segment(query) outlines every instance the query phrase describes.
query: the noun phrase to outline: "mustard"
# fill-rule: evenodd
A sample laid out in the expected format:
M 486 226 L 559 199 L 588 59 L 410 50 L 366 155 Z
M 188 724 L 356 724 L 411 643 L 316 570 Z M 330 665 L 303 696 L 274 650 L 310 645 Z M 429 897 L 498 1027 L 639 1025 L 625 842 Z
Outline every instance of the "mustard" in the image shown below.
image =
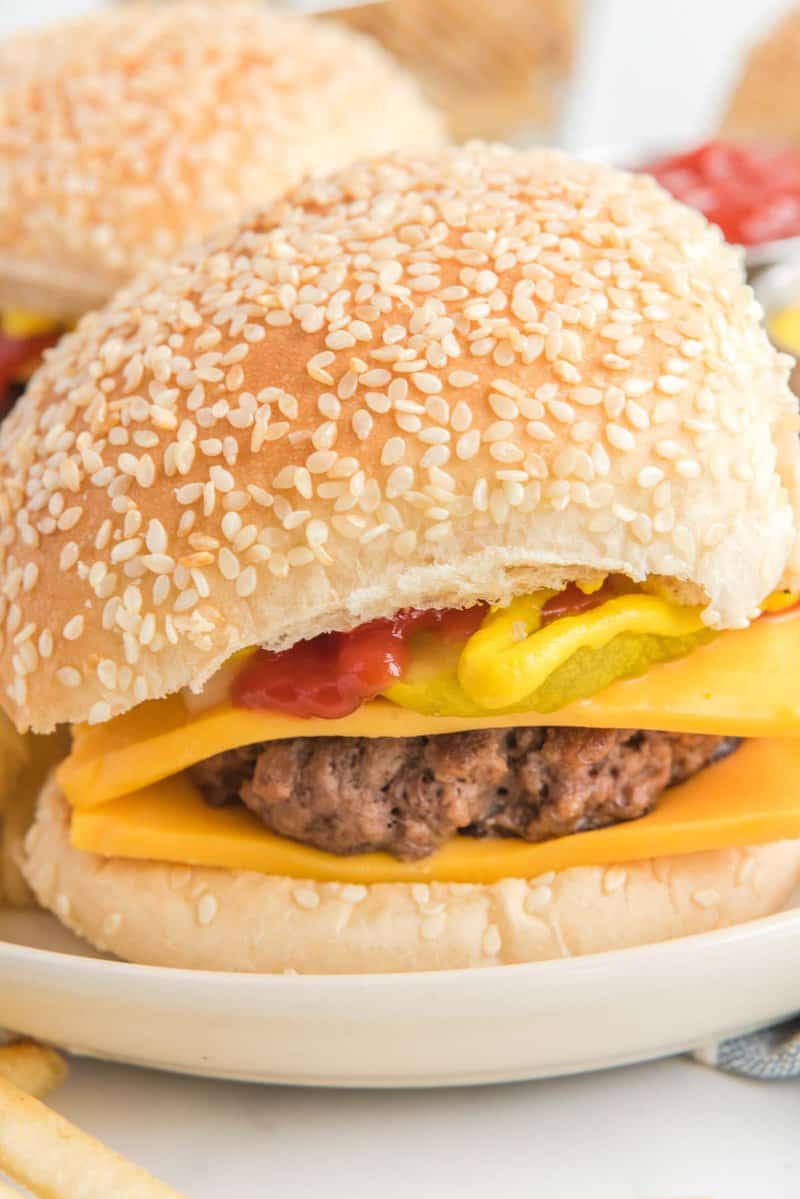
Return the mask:
M 800 354 L 800 303 L 768 316 L 768 329 L 771 337 L 782 348 L 788 350 L 796 355 Z
M 768 612 L 777 612 L 793 606 L 798 602 L 798 595 L 786 589 L 782 589 L 774 592 L 763 601 L 761 605 L 762 610 Z
M 23 339 L 53 333 L 63 327 L 62 323 L 49 316 L 19 308 L 11 308 L 0 312 L 0 328 L 5 335 L 18 339 Z
M 638 594 L 615 597 L 583 614 L 561 617 L 541 630 L 542 607 L 554 592 L 539 591 L 533 595 L 516 599 L 505 609 L 491 612 L 481 628 L 465 645 L 458 664 L 458 678 L 467 696 L 491 711 L 516 704 L 535 691 L 561 666 L 581 649 L 600 649 L 622 634 L 642 634 L 680 638 L 699 632 L 704 628 L 698 607 L 679 607 L 652 595 Z M 528 636 L 519 641 L 517 629 L 521 621 Z
M 608 577 L 606 574 L 598 574 L 590 579 L 576 581 L 577 588 L 585 595 L 590 595 L 596 593 L 604 584 Z
M 385 697 L 402 706 L 431 715 L 484 715 L 530 711 L 550 712 L 598 691 L 616 679 L 643 673 L 654 663 L 686 655 L 716 635 L 702 623 L 699 607 L 681 606 L 656 595 L 637 592 L 614 597 L 587 612 L 561 617 L 542 628 L 542 609 L 554 592 L 545 590 L 513 600 L 507 607 L 492 609 L 477 632 L 461 647 L 437 644 L 430 635 L 413 644 L 412 662 L 405 678 L 385 691 Z

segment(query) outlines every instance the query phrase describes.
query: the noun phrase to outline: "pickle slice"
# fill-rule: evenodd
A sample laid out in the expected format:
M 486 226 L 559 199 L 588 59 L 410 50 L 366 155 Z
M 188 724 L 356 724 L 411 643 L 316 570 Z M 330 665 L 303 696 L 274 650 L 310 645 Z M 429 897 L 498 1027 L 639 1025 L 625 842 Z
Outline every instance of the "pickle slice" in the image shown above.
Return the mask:
M 643 674 L 654 664 L 685 656 L 719 635 L 702 624 L 698 608 L 681 607 L 641 593 L 618 597 L 579 617 L 563 617 L 541 629 L 541 610 L 551 592 L 541 592 L 513 601 L 507 608 L 491 610 L 480 630 L 461 647 L 439 643 L 433 635 L 425 634 L 412 641 L 410 666 L 403 680 L 391 686 L 383 695 L 398 705 L 429 715 L 454 716 L 502 715 L 533 711 L 547 714 L 598 692 L 617 679 Z M 532 688 L 524 686 L 529 679 L 537 682 Z

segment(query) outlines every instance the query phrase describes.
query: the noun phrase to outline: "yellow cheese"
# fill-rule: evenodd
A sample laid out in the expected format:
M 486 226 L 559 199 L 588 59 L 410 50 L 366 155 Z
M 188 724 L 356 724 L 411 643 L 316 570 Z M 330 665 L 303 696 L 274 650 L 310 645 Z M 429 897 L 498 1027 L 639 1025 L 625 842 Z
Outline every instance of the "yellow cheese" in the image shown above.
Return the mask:
M 768 323 L 769 331 L 773 340 L 779 344 L 780 348 L 788 350 L 796 355 L 800 352 L 800 306 L 794 305 L 770 316 Z
M 62 323 L 49 316 L 40 314 L 26 309 L 13 308 L 4 310 L 0 315 L 0 330 L 9 337 L 24 339 L 53 333 L 64 327 Z
M 488 882 L 510 877 L 532 877 L 573 866 L 600 865 L 800 837 L 800 738 L 781 741 L 757 740 L 747 742 L 732 755 L 664 794 L 653 812 L 639 820 L 532 845 L 513 839 L 452 838 L 439 852 L 419 862 L 403 863 L 382 852 L 340 857 L 273 835 L 245 808 L 212 809 L 205 803 L 184 774 L 103 805 L 73 810 L 71 836 L 74 847 L 104 856 L 236 869 L 300 878 L 357 883 L 417 881 Z
M 225 704 L 193 715 L 187 712 L 179 695 L 145 704 L 105 724 L 77 729 L 74 750 L 59 770 L 59 780 L 71 803 L 80 806 L 102 803 L 156 782 L 218 752 L 255 742 L 305 736 L 412 736 L 454 732 L 470 729 L 544 724 L 649 729 L 759 737 L 800 736 L 800 614 L 759 620 L 747 629 L 727 633 L 683 659 L 653 667 L 645 676 L 616 682 L 598 694 L 546 715 L 531 713 L 489 717 L 429 717 L 377 699 L 342 720 L 304 719 L 280 713 L 238 709 Z

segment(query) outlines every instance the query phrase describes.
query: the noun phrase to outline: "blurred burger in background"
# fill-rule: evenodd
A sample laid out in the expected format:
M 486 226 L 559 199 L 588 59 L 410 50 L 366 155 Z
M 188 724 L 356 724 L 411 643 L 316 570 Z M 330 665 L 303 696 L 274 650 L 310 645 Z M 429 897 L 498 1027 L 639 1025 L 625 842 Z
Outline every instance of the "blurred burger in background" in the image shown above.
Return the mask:
M 374 2 L 325 6 L 334 20 L 374 37 L 419 78 L 427 93 L 446 116 L 451 137 L 457 141 L 478 137 L 550 142 L 556 134 L 561 96 L 573 70 L 580 21 L 579 0 L 416 0 L 378 0 Z
M 428 147 L 441 141 L 444 127 L 411 78 L 368 38 L 338 27 L 271 11 L 266 5 L 181 3 L 135 3 L 104 8 L 73 22 L 15 36 L 0 47 L 0 405 L 6 409 L 43 352 L 81 314 L 101 302 L 153 257 L 160 257 L 236 218 L 246 207 L 271 200 L 309 171 L 329 168 L 357 156 L 399 147 Z
M 725 137 L 741 141 L 756 142 L 800 148 L 800 7 L 794 7 L 782 17 L 750 51 L 729 101 L 721 125 L 721 134 Z
M 276 13 L 262 5 L 134 4 L 104 8 L 73 22 L 13 37 L 0 47 L 0 417 L 5 415 L 43 354 L 80 315 L 100 303 L 154 257 L 170 256 L 180 245 L 234 219 L 249 205 L 268 202 L 309 171 L 327 168 L 359 155 L 402 146 L 430 147 L 442 141 L 444 127 L 411 78 L 368 38 L 336 27 Z M 19 903 L 27 893 L 17 867 L 18 848 L 30 815 L 32 793 L 64 740 L 22 740 L 4 719 L 0 728 L 0 814 L 4 837 L 0 866 L 0 892 Z M 83 485 L 64 475 L 57 499 L 36 515 L 26 534 L 35 541 L 50 529 L 67 531 Z M 7 575 L 2 601 L 13 613 L 16 593 L 26 583 Z M 312 285 L 295 299 L 295 313 L 312 312 Z M 10 650 L 18 672 L 34 647 L 20 644 Z

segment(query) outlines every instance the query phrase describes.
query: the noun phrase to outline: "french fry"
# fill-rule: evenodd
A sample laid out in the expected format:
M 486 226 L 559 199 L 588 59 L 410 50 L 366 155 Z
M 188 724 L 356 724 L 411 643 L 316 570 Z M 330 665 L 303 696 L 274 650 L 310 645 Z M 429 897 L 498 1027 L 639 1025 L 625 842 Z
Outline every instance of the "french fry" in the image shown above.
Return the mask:
M 153 1177 L 8 1082 L 0 1078 L 0 1170 L 41 1199 L 126 1199 L 186 1199 L 176 1191 Z
M 0 1077 L 26 1093 L 41 1099 L 63 1082 L 68 1071 L 64 1059 L 55 1051 L 47 1047 L 28 1041 L 22 1041 L 0 1047 Z
M 21 1199 L 19 1191 L 13 1190 L 1 1181 L 0 1182 L 0 1199 Z

